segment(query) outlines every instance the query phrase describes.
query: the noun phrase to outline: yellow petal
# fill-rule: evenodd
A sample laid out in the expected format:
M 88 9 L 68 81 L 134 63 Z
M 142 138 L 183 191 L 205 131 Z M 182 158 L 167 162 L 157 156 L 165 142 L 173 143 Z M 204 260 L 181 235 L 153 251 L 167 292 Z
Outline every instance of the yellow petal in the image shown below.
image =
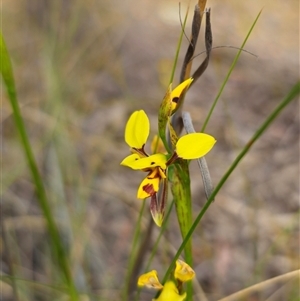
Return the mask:
M 173 111 L 174 111 L 177 105 L 181 95 L 183 91 L 189 87 L 193 80 L 193 78 L 189 78 L 180 84 L 171 92 L 172 110 Z
M 179 295 L 178 289 L 177 288 L 174 282 L 170 281 L 166 282 L 163 288 L 161 293 L 157 299 L 153 299 L 153 301 L 181 301 L 185 300 L 186 296 L 186 293 Z
M 201 133 L 192 133 L 181 137 L 178 141 L 176 145 L 176 152 L 180 158 L 187 159 L 194 159 L 202 157 L 208 153 L 212 148 L 216 142 L 215 138 L 207 134 Z
M 135 154 L 132 154 L 128 156 L 125 158 L 124 159 L 120 164 L 121 165 L 129 167 L 131 167 L 132 163 L 140 159 L 140 156 L 138 154 L 134 153 Z
M 141 111 L 135 111 L 130 117 L 126 125 L 125 132 L 125 140 L 128 145 L 132 148 L 134 148 L 141 149 L 145 144 L 148 138 L 150 129 L 150 125 L 149 120 L 146 114 L 143 110 L 139 110 Z
M 159 185 L 160 179 L 156 177 L 157 178 L 150 178 L 146 177 L 141 183 L 138 189 L 137 196 L 138 199 L 144 199 L 150 197 L 151 195 L 159 190 Z M 152 188 L 151 186 L 152 184 Z M 147 188 L 148 186 L 148 190 Z
M 148 168 L 160 167 L 165 170 L 166 169 L 166 165 L 167 159 L 166 155 L 158 153 L 150 156 L 149 157 L 141 158 L 138 160 L 131 161 L 129 165 L 128 163 L 127 166 L 128 166 L 135 170 L 147 169 Z
M 190 280 L 194 278 L 195 274 L 194 270 L 186 263 L 185 262 L 181 260 L 177 260 L 176 262 L 176 266 L 174 274 L 175 278 L 181 281 L 181 282 L 185 282 Z
M 162 284 L 159 281 L 157 275 L 157 271 L 155 270 L 153 270 L 149 272 L 141 275 L 138 280 L 138 286 L 145 286 L 150 288 L 161 289 L 163 288 Z

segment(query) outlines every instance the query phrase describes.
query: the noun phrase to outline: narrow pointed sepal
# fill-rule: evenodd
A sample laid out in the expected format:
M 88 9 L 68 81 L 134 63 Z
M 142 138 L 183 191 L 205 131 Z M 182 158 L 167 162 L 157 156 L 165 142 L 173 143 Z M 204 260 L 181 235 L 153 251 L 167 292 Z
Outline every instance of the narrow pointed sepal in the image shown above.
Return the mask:
M 164 211 L 161 211 L 161 207 L 160 207 L 157 199 L 157 195 L 156 193 L 151 196 L 150 207 L 150 211 L 153 219 L 155 223 L 158 227 L 162 227 L 161 226 L 163 222 L 164 216 Z

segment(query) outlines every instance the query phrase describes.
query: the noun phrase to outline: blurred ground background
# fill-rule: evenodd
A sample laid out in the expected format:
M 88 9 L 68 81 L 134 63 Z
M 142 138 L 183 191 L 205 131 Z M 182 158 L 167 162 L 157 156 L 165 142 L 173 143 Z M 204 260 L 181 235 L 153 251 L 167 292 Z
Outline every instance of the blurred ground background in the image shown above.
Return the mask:
M 70 250 L 73 271 L 79 289 L 90 294 L 85 300 L 121 300 L 120 292 L 124 282 L 131 242 L 141 203 L 135 199 L 137 186 L 144 175 L 122 167 L 118 164 L 129 153 L 123 137 L 126 120 L 133 110 L 144 109 L 150 117 L 153 135 L 157 128 L 156 114 L 167 86 L 181 28 L 178 1 L 63 0 L 11 0 L 2 2 L 2 29 L 12 58 L 20 104 L 32 145 L 42 173 L 52 208 Z M 248 286 L 299 268 L 299 103 L 295 100 L 279 117 L 241 163 L 223 188 L 194 234 L 194 251 L 197 288 L 201 286 L 207 300 L 217 300 Z M 263 12 L 245 48 L 256 54 L 259 58 L 243 53 L 207 127 L 207 132 L 215 136 L 218 142 L 212 152 L 206 157 L 213 181 L 217 183 L 241 149 L 262 122 L 299 79 L 299 4 L 298 0 L 282 1 L 270 1 L 208 0 L 207 6 L 212 8 L 212 25 L 214 46 L 230 45 L 239 47 L 258 13 L 263 7 Z M 8 260 L 13 264 L 20 300 L 63 300 L 51 286 L 58 283 L 57 270 L 52 262 L 43 220 L 37 204 L 33 186 L 20 145 L 6 96 L 2 91 L 1 117 L 3 141 L 2 147 L 1 214 L 7 239 L 1 241 L 1 275 L 9 275 Z M 213 50 L 209 67 L 202 77 L 190 90 L 186 99 L 185 109 L 191 112 L 195 128 L 199 130 L 236 53 L 234 49 L 222 48 Z M 162 277 L 181 240 L 174 210 L 167 232 L 150 269 L 157 269 Z M 299 279 L 269 288 L 244 300 L 299 300 Z M 195 216 L 199 212 L 205 201 L 201 177 L 196 164 L 192 164 L 192 190 Z M 1 285 L 3 301 L 14 300 L 10 280 L 4 277 Z M 152 300 L 154 292 L 145 290 L 140 300 Z M 188 42 L 184 39 L 176 80 Z M 203 29 L 198 42 L 198 52 L 203 50 Z M 183 17 L 188 2 L 184 0 L 181 4 Z M 199 56 L 194 62 L 194 67 L 198 66 L 204 57 Z M 4 254 L 4 248 L 9 249 L 10 259 Z M 185 29 L 189 37 L 190 25 Z M 149 217 L 145 215 L 145 227 Z M 156 228 L 154 238 L 159 234 Z

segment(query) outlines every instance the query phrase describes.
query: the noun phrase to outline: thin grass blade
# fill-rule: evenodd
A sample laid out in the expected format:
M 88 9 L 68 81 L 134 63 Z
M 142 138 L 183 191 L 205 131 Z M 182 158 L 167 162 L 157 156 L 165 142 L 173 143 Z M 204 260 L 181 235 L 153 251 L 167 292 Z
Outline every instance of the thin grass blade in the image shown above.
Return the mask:
M 216 97 L 208 114 L 202 127 L 201 132 L 205 132 L 205 130 L 213 112 L 216 105 L 226 85 L 235 66 L 242 52 L 244 47 L 250 36 L 262 12 L 262 9 L 258 14 L 252 25 L 243 42 L 236 56 L 235 57 L 233 62 L 226 76 Z
M 69 264 L 67 259 L 67 255 L 62 243 L 57 226 L 56 226 L 47 198 L 42 178 L 39 172 L 28 137 L 25 126 L 18 103 L 12 66 L 10 56 L 5 43 L 3 35 L 0 33 L 0 43 L 1 57 L 0 70 L 6 87 L 9 100 L 12 108 L 15 124 L 20 136 L 21 144 L 26 159 L 34 182 L 37 196 L 37 200 L 45 218 L 52 241 L 51 245 L 58 263 L 59 268 L 64 276 L 72 300 L 78 300 L 78 295 L 72 278 Z

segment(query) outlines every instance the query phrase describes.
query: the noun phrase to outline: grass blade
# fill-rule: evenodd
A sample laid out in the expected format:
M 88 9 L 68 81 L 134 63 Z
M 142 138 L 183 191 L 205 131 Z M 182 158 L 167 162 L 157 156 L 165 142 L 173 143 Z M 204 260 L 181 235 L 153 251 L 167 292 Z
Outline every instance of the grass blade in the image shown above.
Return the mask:
M 51 245 L 55 254 L 55 258 L 57 258 L 58 264 L 64 276 L 69 289 L 69 293 L 73 300 L 78 300 L 78 296 L 71 274 L 69 264 L 67 260 L 67 255 L 60 239 L 59 232 L 50 209 L 42 179 L 37 167 L 37 166 L 29 140 L 18 102 L 10 57 L 2 34 L 0 34 L 0 46 L 1 56 L 0 69 L 7 91 L 9 100 L 12 108 L 15 124 L 20 137 L 21 143 L 35 186 L 37 196 L 37 200 L 46 220 L 49 232 L 52 240 Z
M 216 105 L 225 87 L 234 68 L 242 52 L 244 47 L 258 20 L 262 12 L 262 9 L 258 14 L 251 27 L 242 44 L 236 56 L 235 57 L 233 62 L 226 76 L 216 97 L 208 114 L 202 127 L 201 132 L 205 132 L 206 127 L 208 123 Z

